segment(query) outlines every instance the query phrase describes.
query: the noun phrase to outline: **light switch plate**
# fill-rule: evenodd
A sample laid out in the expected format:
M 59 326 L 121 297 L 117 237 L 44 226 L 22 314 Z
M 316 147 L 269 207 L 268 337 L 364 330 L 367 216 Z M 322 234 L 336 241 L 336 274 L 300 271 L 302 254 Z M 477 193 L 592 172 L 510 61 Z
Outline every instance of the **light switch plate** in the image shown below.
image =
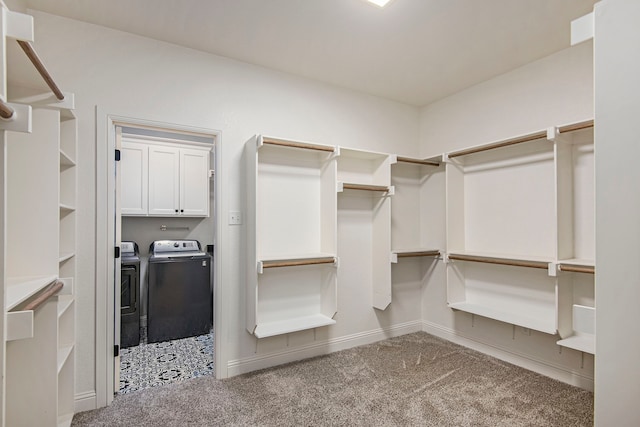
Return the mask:
M 229 214 L 229 225 L 241 225 L 242 223 L 242 217 L 241 212 L 237 211 L 230 211 Z

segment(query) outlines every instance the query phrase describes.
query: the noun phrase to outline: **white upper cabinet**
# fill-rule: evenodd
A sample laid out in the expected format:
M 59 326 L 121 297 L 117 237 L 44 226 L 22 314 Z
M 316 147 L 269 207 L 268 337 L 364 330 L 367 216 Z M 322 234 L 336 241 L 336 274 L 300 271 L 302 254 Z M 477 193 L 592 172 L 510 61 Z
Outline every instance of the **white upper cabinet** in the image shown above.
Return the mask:
M 141 140 L 132 140 L 124 138 L 122 144 L 121 169 L 121 213 L 126 216 L 184 216 L 209 217 L 210 195 L 209 170 L 211 148 L 190 147 L 186 148 L 178 144 L 162 144 Z
M 186 216 L 209 216 L 210 197 L 209 196 L 209 151 L 188 149 L 180 149 L 180 214 Z
M 130 141 L 123 140 L 121 150 L 121 163 L 120 167 L 121 179 L 121 211 L 122 215 L 147 215 L 148 211 L 148 159 L 149 149 L 148 145 Z
M 149 146 L 149 215 L 168 216 L 180 215 L 180 199 L 179 195 L 180 183 L 180 149 L 173 147 L 157 146 Z

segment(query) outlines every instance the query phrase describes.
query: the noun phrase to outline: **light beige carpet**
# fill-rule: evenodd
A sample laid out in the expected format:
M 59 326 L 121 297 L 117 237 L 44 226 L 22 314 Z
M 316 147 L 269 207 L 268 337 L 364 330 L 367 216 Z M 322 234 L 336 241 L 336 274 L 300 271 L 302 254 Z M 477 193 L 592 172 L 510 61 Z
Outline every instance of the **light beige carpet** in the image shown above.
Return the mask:
M 205 377 L 118 396 L 110 407 L 78 414 L 74 418 L 72 426 L 385 426 L 589 426 L 593 424 L 593 393 L 567 385 L 424 333 L 415 333 L 373 344 L 224 380 Z

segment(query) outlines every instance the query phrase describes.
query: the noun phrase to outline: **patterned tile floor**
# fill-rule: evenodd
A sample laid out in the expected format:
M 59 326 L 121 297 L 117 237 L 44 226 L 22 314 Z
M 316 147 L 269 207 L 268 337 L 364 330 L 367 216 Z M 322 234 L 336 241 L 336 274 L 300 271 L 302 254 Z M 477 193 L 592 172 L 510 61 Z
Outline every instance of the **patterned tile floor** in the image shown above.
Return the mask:
M 120 388 L 119 393 L 129 393 L 147 388 L 212 374 L 214 373 L 213 348 L 213 333 L 210 334 L 159 343 L 141 344 L 137 346 L 121 350 L 120 365 L 121 369 L 120 378 Z

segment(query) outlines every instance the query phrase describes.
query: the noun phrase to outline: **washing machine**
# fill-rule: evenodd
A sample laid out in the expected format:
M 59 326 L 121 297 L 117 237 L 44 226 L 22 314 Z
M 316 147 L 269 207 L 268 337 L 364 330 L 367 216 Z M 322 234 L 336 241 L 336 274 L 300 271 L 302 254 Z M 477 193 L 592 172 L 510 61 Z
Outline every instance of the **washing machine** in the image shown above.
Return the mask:
M 139 345 L 140 341 L 140 313 L 141 309 L 140 298 L 140 262 L 138 246 L 135 242 L 129 241 L 123 241 L 121 244 L 121 295 L 120 299 L 121 303 L 120 342 L 121 348 L 125 348 Z
M 160 342 L 210 333 L 212 327 L 213 299 L 211 283 L 211 256 L 202 250 L 198 240 L 158 240 L 151 243 L 148 270 L 148 293 L 147 330 L 148 342 Z

